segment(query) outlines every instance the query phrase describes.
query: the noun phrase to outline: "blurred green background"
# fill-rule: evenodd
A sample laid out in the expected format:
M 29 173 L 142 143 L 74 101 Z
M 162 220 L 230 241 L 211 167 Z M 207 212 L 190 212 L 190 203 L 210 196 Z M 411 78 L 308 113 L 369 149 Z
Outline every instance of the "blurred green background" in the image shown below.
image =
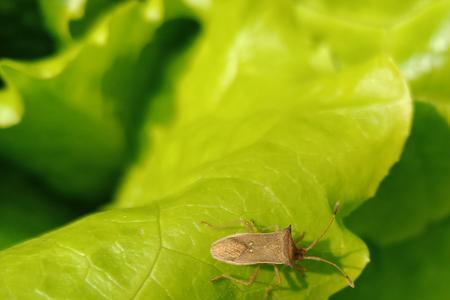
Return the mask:
M 54 83 L 34 78 L 35 74 L 25 73 L 20 74 L 15 70 L 9 70 L 7 65 L 14 60 L 29 64 L 31 70 L 37 61 L 43 61 L 46 69 L 53 68 L 44 60 L 58 53 L 62 53 L 61 64 L 83 39 L 97 20 L 111 12 L 120 1 L 97 0 L 93 1 L 47 1 L 25 0 L 18 1 L 0 0 L 0 59 L 4 60 L 3 72 L 18 80 L 8 88 L 0 76 L 0 118 L 4 127 L 0 131 L 1 197 L 1 229 L 0 247 L 4 248 L 68 222 L 91 211 L 95 211 L 112 201 L 120 175 L 127 163 L 132 162 L 139 142 L 139 130 L 151 95 L 158 92 L 166 66 L 174 55 L 187 44 L 198 30 L 199 26 L 195 20 L 180 18 L 164 23 L 154 34 L 145 29 L 139 30 L 137 39 L 128 36 L 128 29 L 118 33 L 111 46 L 100 50 L 88 46 L 75 50 L 83 52 Z M 9 94 L 9 89 L 19 89 L 24 104 Z M 96 55 L 105 58 L 93 67 L 92 61 Z M 75 14 L 77 4 L 84 13 L 80 19 Z M 94 88 L 88 80 L 103 80 Z M 116 44 L 127 41 L 137 41 L 137 45 Z M 80 85 L 76 82 L 87 75 L 86 82 Z M 23 104 L 27 107 L 27 112 L 21 117 Z M 136 50 L 140 56 L 129 55 Z M 17 116 L 11 119 L 12 109 Z

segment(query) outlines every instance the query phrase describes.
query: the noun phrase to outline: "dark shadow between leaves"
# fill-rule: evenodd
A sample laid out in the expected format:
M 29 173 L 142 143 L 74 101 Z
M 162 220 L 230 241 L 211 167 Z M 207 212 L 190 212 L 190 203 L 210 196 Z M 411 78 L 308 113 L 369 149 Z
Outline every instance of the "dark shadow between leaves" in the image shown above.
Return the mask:
M 168 21 L 161 25 L 149 38 L 149 42 L 142 50 L 137 61 L 127 56 L 118 56 L 110 69 L 104 76 L 102 83 L 103 92 L 108 99 L 114 99 L 116 113 L 125 128 L 129 147 L 129 159 L 133 161 L 141 148 L 142 138 L 141 128 L 146 124 L 169 124 L 175 115 L 173 99 L 170 94 L 165 97 L 158 97 L 162 93 L 170 93 L 174 89 L 172 79 L 169 75 L 170 66 L 181 52 L 189 46 L 200 29 L 200 25 L 196 21 L 186 18 L 181 18 Z

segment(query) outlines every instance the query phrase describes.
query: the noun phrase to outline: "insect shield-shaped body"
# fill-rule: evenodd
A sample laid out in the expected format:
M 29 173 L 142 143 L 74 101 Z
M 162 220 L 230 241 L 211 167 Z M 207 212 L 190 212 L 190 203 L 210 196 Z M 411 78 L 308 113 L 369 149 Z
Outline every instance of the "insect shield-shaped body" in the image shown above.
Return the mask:
M 291 225 L 284 230 L 271 233 L 247 233 L 231 235 L 216 241 L 211 248 L 211 254 L 214 259 L 231 264 L 240 265 L 267 264 L 272 264 L 274 265 L 281 264 L 293 266 L 296 249 L 291 233 Z
M 211 254 L 214 259 L 230 264 L 239 265 L 250 265 L 269 264 L 274 266 L 275 273 L 277 280 L 276 285 L 269 288 L 267 292 L 275 288 L 281 284 L 281 276 L 277 265 L 286 265 L 299 271 L 304 275 L 305 268 L 296 263 L 305 260 L 313 260 L 322 262 L 332 266 L 344 276 L 349 286 L 354 287 L 353 281 L 339 266 L 332 262 L 316 256 L 311 256 L 307 254 L 322 238 L 330 228 L 336 216 L 339 206 L 338 202 L 333 210 L 333 214 L 327 226 L 320 236 L 318 237 L 306 247 L 297 247 L 292 237 L 291 226 L 279 231 L 268 233 L 244 233 L 231 235 L 218 240 L 211 245 Z M 221 279 L 228 279 L 239 284 L 250 285 L 254 282 L 259 271 L 259 266 L 248 280 L 243 280 L 224 274 L 212 279 L 214 281 Z

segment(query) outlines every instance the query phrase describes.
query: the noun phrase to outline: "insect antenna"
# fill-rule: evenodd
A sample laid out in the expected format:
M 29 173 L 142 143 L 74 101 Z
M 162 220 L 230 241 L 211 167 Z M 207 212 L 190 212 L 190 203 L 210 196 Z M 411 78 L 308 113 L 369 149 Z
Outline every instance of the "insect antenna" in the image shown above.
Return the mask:
M 307 252 L 313 248 L 324 236 L 328 231 L 336 218 L 336 215 L 340 207 L 340 202 L 337 202 L 333 210 L 333 214 L 329 221 L 329 222 L 327 226 L 320 236 L 313 241 L 313 242 L 304 249 L 305 252 Z
M 329 264 L 330 265 L 337 269 L 346 279 L 349 286 L 353 288 L 355 287 L 353 282 L 352 280 L 347 273 L 344 272 L 339 266 L 332 262 L 327 260 L 320 257 L 312 256 L 304 256 L 303 259 L 306 260 L 313 260 L 318 261 Z
M 350 287 L 354 288 L 354 283 L 347 273 L 346 273 L 336 264 L 320 257 L 314 256 L 309 256 L 305 254 L 314 247 L 325 235 L 328 231 L 335 220 L 336 219 L 336 215 L 339 210 L 340 206 L 340 202 L 337 202 L 334 207 L 332 216 L 330 220 L 325 229 L 320 236 L 313 241 L 310 245 L 303 249 L 302 258 L 305 260 L 313 260 L 322 262 L 328 264 L 332 266 L 340 272 L 345 278 L 347 282 Z

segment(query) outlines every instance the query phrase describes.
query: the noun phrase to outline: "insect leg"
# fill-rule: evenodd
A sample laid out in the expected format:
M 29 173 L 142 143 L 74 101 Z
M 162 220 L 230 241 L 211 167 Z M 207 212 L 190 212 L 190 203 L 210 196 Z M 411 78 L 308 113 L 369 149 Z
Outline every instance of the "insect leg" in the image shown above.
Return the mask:
M 255 233 L 259 232 L 255 224 L 252 220 L 242 219 L 240 219 L 239 222 L 234 224 L 222 226 L 214 225 L 206 221 L 201 221 L 201 224 L 205 225 L 212 228 L 219 230 L 223 230 L 232 229 L 240 227 L 245 227 L 249 232 L 253 232 Z
M 275 284 L 269 287 L 265 290 L 265 298 L 268 299 L 272 290 L 276 289 L 277 288 L 281 285 L 281 280 L 282 280 L 280 271 L 277 265 L 273 265 L 274 268 L 276 281 Z
M 247 280 L 243 280 L 229 275 L 223 274 L 212 279 L 211 278 L 211 282 L 214 282 L 223 279 L 227 279 L 237 284 L 241 284 L 247 286 L 253 284 L 260 270 L 260 266 L 258 266 L 255 270 L 250 276 Z
M 255 233 L 266 232 L 280 231 L 280 227 L 278 224 L 273 226 L 265 227 L 259 226 L 259 228 L 258 228 L 253 220 L 248 219 L 241 219 L 241 224 L 247 228 L 250 231 Z
M 241 224 L 247 228 L 250 232 L 254 232 L 255 233 L 259 232 L 259 231 L 254 222 L 254 221 L 251 220 L 241 219 Z
M 236 224 L 234 225 L 230 225 L 220 226 L 212 224 L 206 221 L 201 221 L 200 223 L 214 229 L 218 230 L 222 230 L 233 229 L 239 227 L 241 227 L 240 226 Z
M 302 277 L 305 277 L 306 269 L 304 266 L 296 265 L 294 265 L 294 269 L 299 272 L 301 273 Z

